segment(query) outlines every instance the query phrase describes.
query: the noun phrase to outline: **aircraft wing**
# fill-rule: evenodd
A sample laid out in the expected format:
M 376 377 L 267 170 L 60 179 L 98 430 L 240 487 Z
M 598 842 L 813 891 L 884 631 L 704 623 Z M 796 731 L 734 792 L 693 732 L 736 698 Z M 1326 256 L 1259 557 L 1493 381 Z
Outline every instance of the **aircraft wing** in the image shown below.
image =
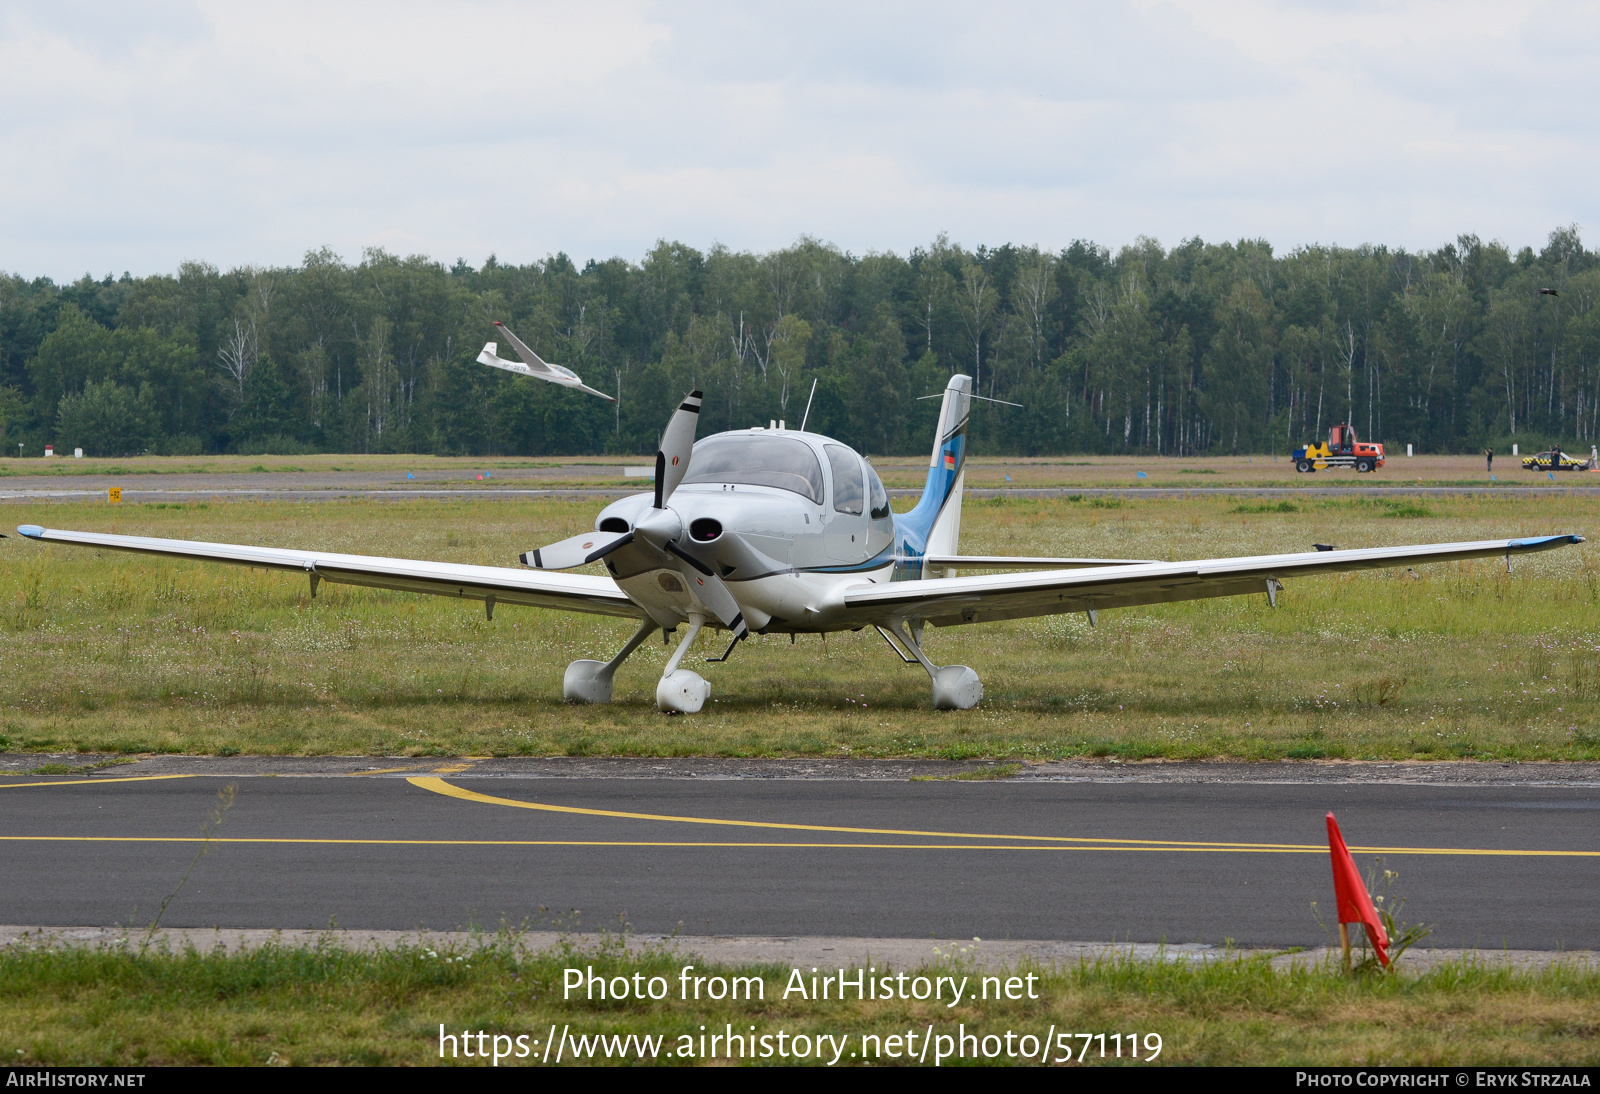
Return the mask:
M 1422 563 L 1518 555 L 1583 542 L 1583 536 L 1563 535 L 1517 539 L 1343 550 L 1163 563 L 1139 563 L 1089 569 L 933 579 L 853 586 L 842 593 L 846 619 L 863 625 L 900 619 L 924 619 L 939 626 L 1152 604 L 1250 593 L 1275 595 L 1276 584 L 1290 578 L 1356 570 L 1401 567 Z
M 566 384 L 566 385 L 596 396 L 611 402 L 617 402 L 616 398 L 586 385 L 579 381 L 574 380 Z
M 334 553 L 48 529 L 33 524 L 17 528 L 22 536 L 41 541 L 298 572 L 330 582 L 488 601 L 641 619 L 645 614 L 608 577 Z
M 502 322 L 496 320 L 494 324 L 507 338 L 520 358 L 536 370 L 546 372 L 551 371 L 550 366 L 522 341 Z
M 1014 570 L 1033 571 L 1150 564 L 1152 560 L 1056 557 L 938 555 L 928 555 L 923 560 L 929 570 L 946 569 Z

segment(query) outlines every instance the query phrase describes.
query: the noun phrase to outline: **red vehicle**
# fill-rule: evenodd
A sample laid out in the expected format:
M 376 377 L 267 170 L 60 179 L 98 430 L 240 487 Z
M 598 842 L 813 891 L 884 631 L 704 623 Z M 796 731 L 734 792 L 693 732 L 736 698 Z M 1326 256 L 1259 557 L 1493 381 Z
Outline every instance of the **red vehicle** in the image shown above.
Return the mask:
M 1352 468 L 1359 473 L 1371 472 L 1385 464 L 1383 445 L 1361 442 L 1358 438 L 1354 427 L 1342 422 L 1331 427 L 1328 443 L 1320 445 L 1309 445 L 1295 451 L 1292 458 L 1298 473 L 1308 473 L 1331 468 Z

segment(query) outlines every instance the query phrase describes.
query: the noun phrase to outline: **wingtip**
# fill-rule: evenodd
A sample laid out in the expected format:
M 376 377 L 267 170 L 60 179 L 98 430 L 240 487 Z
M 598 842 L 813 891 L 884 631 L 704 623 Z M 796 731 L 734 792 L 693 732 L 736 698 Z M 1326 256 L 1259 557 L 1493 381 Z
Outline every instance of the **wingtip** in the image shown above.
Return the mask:
M 22 525 L 17 528 L 17 532 L 24 537 L 35 539 L 41 539 L 45 530 L 42 526 L 34 525 Z
M 1521 548 L 1531 548 L 1535 549 L 1563 545 L 1575 545 L 1587 542 L 1584 536 L 1572 534 L 1559 534 L 1548 536 L 1522 539 L 1509 541 L 1507 545 L 1508 549 Z

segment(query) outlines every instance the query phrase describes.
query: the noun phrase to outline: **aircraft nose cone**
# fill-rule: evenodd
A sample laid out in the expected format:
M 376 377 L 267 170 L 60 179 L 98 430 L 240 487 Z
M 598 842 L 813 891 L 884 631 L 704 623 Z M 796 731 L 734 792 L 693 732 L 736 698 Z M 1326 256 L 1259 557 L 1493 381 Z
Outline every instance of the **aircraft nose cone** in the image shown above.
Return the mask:
M 648 510 L 636 523 L 634 529 L 636 535 L 644 539 L 659 549 L 664 549 L 666 543 L 674 541 L 678 538 L 682 530 L 681 518 L 671 508 L 659 510 Z

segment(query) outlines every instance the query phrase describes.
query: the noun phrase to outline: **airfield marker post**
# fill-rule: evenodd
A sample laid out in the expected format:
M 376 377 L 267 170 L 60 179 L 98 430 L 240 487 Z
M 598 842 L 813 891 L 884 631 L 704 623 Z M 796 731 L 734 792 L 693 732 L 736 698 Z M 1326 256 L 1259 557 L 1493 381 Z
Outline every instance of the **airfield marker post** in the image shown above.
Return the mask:
M 1325 814 L 1342 948 L 1346 968 L 1350 968 L 1350 947 L 1347 923 L 1359 923 L 1364 927 L 1371 947 L 1384 967 L 1391 965 L 1388 953 L 1389 939 L 1370 895 L 1339 829 L 1333 813 Z

